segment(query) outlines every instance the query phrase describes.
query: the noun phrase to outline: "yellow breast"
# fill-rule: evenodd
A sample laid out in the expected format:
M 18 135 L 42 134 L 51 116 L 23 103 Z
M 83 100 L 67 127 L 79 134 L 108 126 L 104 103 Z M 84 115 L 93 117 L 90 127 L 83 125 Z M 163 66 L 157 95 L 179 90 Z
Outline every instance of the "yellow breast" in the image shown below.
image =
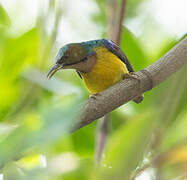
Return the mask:
M 125 64 L 115 55 L 109 51 L 109 50 L 104 47 L 97 47 L 93 50 L 95 50 L 97 58 L 97 62 L 95 66 L 93 68 L 91 72 L 85 73 L 81 73 L 81 75 L 86 86 L 91 94 L 99 93 L 100 92 L 104 90 L 113 85 L 122 79 L 124 74 L 127 73 L 128 73 L 128 69 L 127 69 Z

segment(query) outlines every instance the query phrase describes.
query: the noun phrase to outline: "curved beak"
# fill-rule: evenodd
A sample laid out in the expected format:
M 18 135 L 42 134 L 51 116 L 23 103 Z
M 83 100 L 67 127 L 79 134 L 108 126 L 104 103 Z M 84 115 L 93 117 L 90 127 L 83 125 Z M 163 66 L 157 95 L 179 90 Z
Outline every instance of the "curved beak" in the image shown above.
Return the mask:
M 63 65 L 55 64 L 50 70 L 47 75 L 47 78 L 50 79 L 58 70 L 63 68 Z

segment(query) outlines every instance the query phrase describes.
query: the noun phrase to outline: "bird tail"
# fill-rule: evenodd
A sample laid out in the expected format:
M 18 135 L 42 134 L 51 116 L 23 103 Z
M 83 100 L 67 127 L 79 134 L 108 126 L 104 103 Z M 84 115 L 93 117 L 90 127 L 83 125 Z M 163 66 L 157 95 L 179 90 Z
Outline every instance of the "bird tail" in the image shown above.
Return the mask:
M 142 95 L 135 97 L 133 100 L 134 102 L 138 104 L 142 102 L 144 98 L 144 95 Z

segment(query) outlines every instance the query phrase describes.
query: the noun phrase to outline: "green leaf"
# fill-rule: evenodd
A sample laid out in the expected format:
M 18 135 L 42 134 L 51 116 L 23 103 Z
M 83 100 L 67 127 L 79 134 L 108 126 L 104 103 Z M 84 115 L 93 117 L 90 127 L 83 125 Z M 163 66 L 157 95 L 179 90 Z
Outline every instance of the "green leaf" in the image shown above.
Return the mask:
M 21 70 L 25 62 L 32 62 L 36 61 L 38 57 L 38 53 L 39 39 L 38 32 L 36 28 L 34 28 L 17 38 L 9 38 L 4 42 L 2 64 L 2 69 L 1 73 L 7 77 L 7 73 L 11 73 L 9 75 L 10 78 L 12 74 L 12 77 L 16 78 L 16 76 Z
M 178 116 L 177 121 L 174 122 L 165 133 L 163 138 L 162 138 L 161 142 L 159 146 L 159 150 L 160 152 L 164 152 L 171 148 L 177 146 L 175 145 L 187 144 L 187 136 L 186 132 L 187 126 L 187 113 L 183 113 Z
M 82 157 L 93 157 L 94 155 L 94 149 L 95 141 L 94 143 L 95 137 L 95 123 L 92 123 L 92 124 L 86 127 L 87 128 L 82 128 L 76 132 L 72 134 L 72 142 L 74 147 L 74 151 L 80 155 Z
M 31 63 L 35 62 L 38 58 L 38 53 L 39 39 L 38 32 L 36 28 L 34 28 L 19 37 L 14 38 L 10 37 L 0 38 L 1 43 L 4 46 L 0 46 L 1 55 L 0 56 L 0 80 L 1 84 L 0 93 L 0 119 L 4 117 L 9 110 L 10 112 L 11 105 L 19 98 L 20 86 L 19 82 L 21 82 L 21 78 L 20 80 L 19 76 L 26 63 Z
M 137 16 L 137 9 L 139 6 L 140 5 L 141 5 L 143 1 L 146 1 L 144 0 L 129 0 L 128 2 L 127 0 L 126 9 L 126 17 L 131 18 L 133 18 Z
M 107 23 L 107 19 L 106 6 L 108 5 L 108 1 L 106 0 L 95 0 L 97 4 L 99 9 L 99 14 L 98 12 L 93 14 L 92 16 L 92 20 L 99 24 L 99 25 L 103 25 L 101 26 L 106 27 Z
M 24 152 L 30 149 L 37 148 L 45 147 L 45 149 L 61 137 L 65 136 L 77 122 L 79 119 L 79 114 L 80 112 L 78 104 L 81 100 L 71 96 L 63 99 L 63 104 L 59 105 L 52 105 L 45 106 L 41 109 L 39 114 L 35 113 L 31 113 L 25 116 L 22 124 L 17 128 L 5 139 L 0 143 L 0 166 L 5 164 L 10 161 L 21 157 Z
M 147 57 L 144 53 L 138 40 L 128 29 L 124 27 L 122 32 L 121 47 L 123 51 L 124 51 L 128 58 L 135 70 L 136 71 L 141 70 L 141 69 L 146 67 L 148 63 L 148 61 Z
M 143 158 L 144 154 L 146 151 L 147 146 L 156 123 L 155 119 L 151 118 L 154 115 L 147 114 L 143 114 L 142 118 L 134 120 L 128 124 L 123 126 L 110 138 L 109 143 L 107 147 L 107 151 L 105 157 L 103 161 L 103 166 L 104 166 L 101 170 L 101 172 L 103 179 L 130 179 L 130 176 L 134 169 L 135 170 L 140 162 Z
M 3 8 L 1 4 L 0 5 L 0 25 L 7 26 L 9 27 L 11 25 L 11 21 L 7 13 L 4 8 Z

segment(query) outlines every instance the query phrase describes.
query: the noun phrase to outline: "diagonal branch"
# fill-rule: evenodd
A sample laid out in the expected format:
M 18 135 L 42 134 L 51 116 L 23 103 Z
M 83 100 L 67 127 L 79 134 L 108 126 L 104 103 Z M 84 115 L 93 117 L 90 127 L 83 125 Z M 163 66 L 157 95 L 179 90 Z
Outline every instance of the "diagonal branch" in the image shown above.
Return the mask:
M 99 97 L 95 99 L 91 98 L 87 101 L 83 107 L 83 112 L 81 117 L 81 121 L 78 125 L 74 130 L 74 131 L 87 125 L 99 118 L 110 112 L 120 106 L 135 98 L 137 96 L 157 86 L 176 72 L 181 68 L 187 63 L 187 38 L 183 40 L 157 61 L 146 68 L 136 73 L 137 80 L 132 78 L 133 79 L 126 79 L 121 81 L 115 85 L 107 89 L 101 93 Z

